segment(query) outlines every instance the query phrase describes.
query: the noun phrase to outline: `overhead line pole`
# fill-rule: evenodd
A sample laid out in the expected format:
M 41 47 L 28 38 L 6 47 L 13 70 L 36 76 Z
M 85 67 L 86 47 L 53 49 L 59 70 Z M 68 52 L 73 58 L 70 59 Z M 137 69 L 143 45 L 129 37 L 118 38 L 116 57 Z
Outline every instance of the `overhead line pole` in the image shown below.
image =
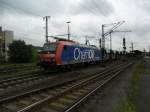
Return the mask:
M 45 34 L 46 40 L 44 41 L 48 42 L 48 20 L 50 17 L 51 16 L 46 16 L 42 18 L 45 20 Z
M 133 43 L 132 41 L 131 46 L 131 48 L 132 54 L 134 49 Z
M 110 32 L 110 52 L 112 49 L 112 37 L 111 36 L 112 32 Z
M 105 36 L 109 35 L 109 33 L 111 38 L 111 34 L 113 31 L 114 30 L 123 24 L 125 21 L 120 21 L 120 22 L 109 24 L 102 24 L 102 48 L 105 49 Z M 104 31 L 104 27 L 111 26 L 109 25 L 114 25 L 110 30 L 105 33 Z M 112 44 L 111 45 L 112 47 Z
M 101 37 L 99 40 L 99 44 L 100 50 L 102 48 L 101 41 Z
M 104 29 L 104 25 L 102 23 L 102 46 L 101 46 L 104 50 L 105 48 L 105 42 Z M 100 44 L 101 44 L 101 43 L 100 42 Z
M 69 23 L 72 23 L 69 21 L 65 23 L 69 24 L 68 25 L 68 40 L 70 40 L 70 30 Z

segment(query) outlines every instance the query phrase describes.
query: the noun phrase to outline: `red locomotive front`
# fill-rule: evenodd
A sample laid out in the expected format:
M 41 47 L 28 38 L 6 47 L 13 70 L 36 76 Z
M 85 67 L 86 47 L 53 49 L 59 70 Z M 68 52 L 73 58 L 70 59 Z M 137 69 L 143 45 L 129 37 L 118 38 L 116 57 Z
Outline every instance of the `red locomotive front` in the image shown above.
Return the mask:
M 40 62 L 41 66 L 45 66 L 44 67 L 51 65 L 56 65 L 56 53 L 58 44 L 55 42 L 56 43 L 52 43 L 48 42 L 50 43 L 45 43 L 43 47 L 43 49 L 40 53 Z

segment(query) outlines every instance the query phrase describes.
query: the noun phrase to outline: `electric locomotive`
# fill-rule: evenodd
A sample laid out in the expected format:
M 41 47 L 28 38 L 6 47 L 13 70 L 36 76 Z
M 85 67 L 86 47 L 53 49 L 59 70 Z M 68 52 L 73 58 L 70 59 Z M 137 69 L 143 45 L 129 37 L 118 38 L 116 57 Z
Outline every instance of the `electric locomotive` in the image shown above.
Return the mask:
M 102 56 L 101 52 L 96 46 L 86 45 L 80 44 L 74 41 L 70 40 L 63 39 L 59 38 L 57 38 L 56 42 L 48 42 L 44 44 L 43 49 L 40 53 L 40 66 L 46 69 L 50 69 L 54 67 L 54 68 L 59 67 L 69 67 L 74 65 L 81 64 L 93 63 L 98 62 L 102 60 Z

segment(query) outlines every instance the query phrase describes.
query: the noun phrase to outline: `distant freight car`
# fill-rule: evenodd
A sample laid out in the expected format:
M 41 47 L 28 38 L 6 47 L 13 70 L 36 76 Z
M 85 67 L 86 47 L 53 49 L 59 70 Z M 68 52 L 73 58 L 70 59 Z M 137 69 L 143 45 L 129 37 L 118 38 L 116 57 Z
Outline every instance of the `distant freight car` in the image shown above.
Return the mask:
M 43 49 L 40 53 L 40 64 L 43 68 L 47 69 L 53 67 L 66 67 L 71 66 L 76 64 L 91 63 L 100 62 L 98 61 L 102 60 L 102 56 L 100 50 L 95 46 L 89 46 L 80 44 L 73 41 L 69 41 L 64 39 L 60 39 L 55 42 L 49 42 L 44 44 Z

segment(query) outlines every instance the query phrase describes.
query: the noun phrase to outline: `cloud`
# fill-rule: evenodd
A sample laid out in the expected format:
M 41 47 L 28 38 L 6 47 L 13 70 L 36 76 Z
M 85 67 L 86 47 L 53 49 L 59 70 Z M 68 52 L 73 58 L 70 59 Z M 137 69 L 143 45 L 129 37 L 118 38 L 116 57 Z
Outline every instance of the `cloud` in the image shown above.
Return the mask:
M 13 30 L 15 33 L 15 38 L 19 38 L 24 39 L 28 43 L 36 45 L 42 45 L 45 40 L 45 32 L 43 28 L 45 23 L 42 18 L 47 15 L 52 16 L 49 20 L 49 35 L 66 34 L 67 32 L 67 26 L 66 22 L 71 20 L 70 28 L 72 36 L 71 38 L 80 42 L 84 43 L 85 35 L 88 35 L 98 37 L 101 32 L 101 25 L 104 24 L 116 22 L 124 20 L 127 22 L 116 30 L 132 30 L 132 33 L 126 34 L 127 39 L 130 46 L 130 42 L 134 41 L 138 43 L 137 48 L 142 48 L 148 46 L 150 41 L 149 37 L 150 35 L 149 31 L 150 27 L 150 17 L 149 13 L 150 9 L 150 4 L 149 0 L 115 0 L 117 1 L 111 0 L 54 0 L 0 0 L 0 25 L 2 25 L 3 29 Z M 119 33 L 117 34 L 113 34 L 113 48 L 116 49 L 122 48 L 122 41 L 123 33 Z M 98 45 L 95 40 L 91 38 L 90 40 L 92 44 L 93 43 Z M 106 40 L 108 45 L 109 41 Z
M 19 13 L 30 14 L 28 15 L 36 16 L 53 15 L 53 16 L 57 15 L 70 14 L 88 14 L 89 12 L 93 14 L 99 15 L 103 15 L 106 16 L 112 13 L 113 12 L 113 8 L 112 5 L 105 0 L 87 0 L 67 1 L 67 2 L 64 0 L 44 0 L 40 1 L 34 0 L 26 0 L 22 1 L 18 0 L 1 0 L 0 2 L 0 6 L 6 9 L 3 10 L 9 10 L 10 8 L 18 12 Z
M 34 0 L 22 0 L 24 1 L 20 0 L 22 1 L 18 0 L 1 0 L 0 3 L 1 5 L 0 6 L 6 9 L 3 9 L 5 12 L 6 10 L 11 11 L 10 9 L 12 9 L 16 11 L 17 12 L 23 14 L 21 13 L 26 14 L 32 16 L 38 16 L 51 15 L 55 15 L 59 14 L 64 13 L 64 9 L 63 11 L 62 8 L 65 7 L 65 2 L 64 4 L 63 0 L 54 0 L 56 1 L 50 0 L 44 0 L 40 1 Z
M 148 12 L 150 12 L 150 1 L 148 0 L 136 0 L 138 1 L 134 0 L 138 7 L 144 8 L 142 9 Z
M 74 4 L 70 11 L 72 14 L 89 14 L 96 15 L 101 16 L 99 15 L 107 16 L 113 13 L 114 10 L 112 5 L 106 0 L 82 0 L 76 4 Z

